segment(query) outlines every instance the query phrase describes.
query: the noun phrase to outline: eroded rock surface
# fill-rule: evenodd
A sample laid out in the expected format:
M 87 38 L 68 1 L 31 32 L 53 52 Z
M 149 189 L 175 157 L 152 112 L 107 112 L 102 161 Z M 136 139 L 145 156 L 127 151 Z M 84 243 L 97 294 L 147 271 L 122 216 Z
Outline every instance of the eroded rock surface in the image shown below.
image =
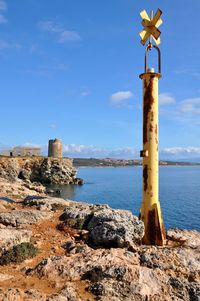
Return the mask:
M 42 185 L 37 183 L 28 183 L 21 180 L 18 180 L 14 182 L 1 178 L 0 179 L 0 203 L 2 200 L 8 203 L 11 202 L 11 203 L 15 201 L 17 199 L 22 199 L 28 195 L 37 195 L 35 196 L 41 195 L 45 196 L 45 192 L 46 188 Z
M 60 218 L 64 223 L 69 224 L 73 222 L 78 227 L 80 227 L 89 231 L 89 237 L 93 244 L 97 246 L 116 247 L 127 247 L 141 240 L 144 234 L 144 225 L 142 221 L 141 221 L 129 211 L 123 210 L 116 210 L 112 209 L 107 205 L 92 205 L 84 203 L 71 203 L 65 210 Z
M 43 210 L 52 210 L 58 208 L 63 209 L 63 210 L 70 205 L 71 202 L 63 199 L 61 198 L 56 198 L 50 197 L 44 196 L 46 197 L 38 196 L 29 196 L 25 198 L 23 202 L 23 205 L 28 206 L 36 206 L 38 209 Z
M 141 221 L 129 211 L 123 210 L 116 210 L 109 208 L 111 209 L 104 209 L 99 211 L 95 211 L 87 227 L 90 233 L 90 237 L 95 245 L 112 246 L 123 247 L 127 247 L 131 245 L 136 242 L 140 241 L 144 235 L 144 225 L 142 221 Z
M 0 213 L 0 224 L 7 225 L 11 225 L 15 227 L 21 225 L 31 224 L 35 224 L 42 220 L 51 218 L 52 214 L 49 212 L 43 212 L 36 210 L 23 211 L 13 210 L 15 211 L 8 212 L 4 212 Z
M 79 293 L 79 291 L 75 284 L 73 283 L 67 282 L 69 283 L 66 283 L 64 288 L 58 293 L 54 294 L 48 298 L 48 301 L 89 301 L 87 297 L 85 298 L 81 297 Z
M 46 295 L 36 290 L 32 289 L 25 291 L 21 289 L 15 288 L 9 288 L 11 289 L 4 290 L 0 289 L 0 301 L 47 301 Z
M 200 233 L 196 231 L 190 231 L 174 229 L 167 231 L 168 243 L 165 247 L 147 246 L 137 243 L 143 235 L 143 224 L 128 211 L 111 209 L 108 205 L 96 205 L 80 203 L 42 196 L 29 196 L 22 202 L 16 202 L 15 198 L 11 196 L 3 197 L 0 228 L 0 254 L 24 242 L 31 242 L 33 246 L 37 246 L 39 250 L 35 257 L 31 257 L 20 263 L 10 263 L 1 266 L 0 281 L 0 301 L 89 301 L 95 300 L 106 301 L 200 301 Z M 29 231 L 17 229 L 18 226 L 30 229 Z
M 200 250 L 200 237 L 199 232 L 194 230 L 192 231 L 176 229 L 171 229 L 167 231 L 167 237 L 172 241 L 179 243 L 184 246 L 186 247 L 195 248 L 199 248 Z
M 95 279 L 104 277 L 108 278 L 123 279 L 131 279 L 131 276 L 135 275 L 136 271 L 134 265 L 139 265 L 139 258 L 137 254 L 134 254 L 122 249 L 112 249 L 108 250 L 100 249 L 96 250 L 90 249 L 87 252 L 70 256 L 71 257 L 61 256 L 55 256 L 47 258 L 40 262 L 30 273 L 32 275 L 36 275 L 40 278 L 44 277 L 50 280 L 58 279 L 57 281 L 64 279 L 67 281 L 75 281 L 83 279 Z
M 30 242 L 31 237 L 32 235 L 32 231 L 28 230 L 7 229 L 6 229 L 0 229 L 0 254 L 5 251 L 8 250 L 14 246 L 20 244 L 24 242 Z
M 139 253 L 133 253 L 123 249 L 98 249 L 96 250 L 90 249 L 82 254 L 77 254 L 66 257 L 64 256 L 50 257 L 45 259 L 29 273 L 42 279 L 46 278 L 53 282 L 55 279 L 59 282 L 66 281 L 75 281 L 86 280 L 90 282 L 88 290 L 93 293 L 94 296 L 98 296 L 98 300 L 125 300 L 129 301 L 134 300 L 142 301 L 146 300 L 169 301 L 175 300 L 177 301 L 182 300 L 186 301 L 197 300 L 200 296 L 200 282 L 199 255 L 194 253 L 194 249 L 189 249 L 183 250 L 182 247 L 174 248 L 141 247 Z M 142 256 L 149 253 L 149 257 Z M 191 265 L 191 258 L 193 258 L 193 262 Z
M 19 179 L 26 181 L 29 188 L 31 187 L 30 182 L 38 182 L 44 184 L 49 184 L 53 183 L 58 184 L 83 184 L 83 180 L 76 177 L 76 170 L 74 169 L 72 159 L 67 158 L 63 158 L 57 159 L 58 158 L 38 157 L 0 157 L 0 177 L 4 178 L 10 181 L 15 181 Z

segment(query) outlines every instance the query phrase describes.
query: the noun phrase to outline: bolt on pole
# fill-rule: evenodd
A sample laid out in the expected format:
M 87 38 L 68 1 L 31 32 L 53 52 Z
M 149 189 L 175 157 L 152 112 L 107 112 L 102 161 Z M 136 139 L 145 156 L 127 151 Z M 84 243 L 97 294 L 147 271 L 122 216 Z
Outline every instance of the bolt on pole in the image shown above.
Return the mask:
M 145 56 L 145 72 L 140 75 L 140 77 L 143 81 L 143 149 L 140 154 L 143 159 L 143 198 L 140 213 L 140 219 L 144 222 L 145 228 L 145 234 L 143 240 L 143 244 L 163 246 L 166 238 L 159 199 L 159 170 L 158 147 L 158 82 L 161 75 L 161 56 L 160 49 L 153 43 L 153 39 L 157 45 L 160 44 L 160 36 L 161 32 L 157 29 L 162 23 L 161 16 L 162 12 L 158 9 L 154 17 L 152 12 L 150 18 L 144 9 L 140 14 L 142 18 L 142 24 L 145 28 L 140 32 L 141 42 L 144 46 L 149 38 L 149 42 L 146 47 Z M 157 50 L 158 56 L 158 72 L 155 72 L 154 68 L 148 68 L 148 52 L 153 49 Z

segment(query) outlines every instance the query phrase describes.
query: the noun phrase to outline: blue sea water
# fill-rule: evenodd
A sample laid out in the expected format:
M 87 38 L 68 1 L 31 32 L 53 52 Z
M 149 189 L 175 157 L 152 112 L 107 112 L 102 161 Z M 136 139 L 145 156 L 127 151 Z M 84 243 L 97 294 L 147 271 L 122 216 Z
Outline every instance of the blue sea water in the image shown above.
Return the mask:
M 92 203 L 107 203 L 113 208 L 126 209 L 131 210 L 134 214 L 138 216 L 142 198 L 142 167 L 130 167 L 122 168 L 78 168 L 78 177 L 85 179 L 85 184 L 82 186 L 71 185 L 59 186 L 63 198 Z M 171 167 L 160 167 L 160 200 L 165 226 L 167 228 L 176 227 L 184 229 L 195 229 L 200 231 L 200 167 L 181 167 L 173 166 Z

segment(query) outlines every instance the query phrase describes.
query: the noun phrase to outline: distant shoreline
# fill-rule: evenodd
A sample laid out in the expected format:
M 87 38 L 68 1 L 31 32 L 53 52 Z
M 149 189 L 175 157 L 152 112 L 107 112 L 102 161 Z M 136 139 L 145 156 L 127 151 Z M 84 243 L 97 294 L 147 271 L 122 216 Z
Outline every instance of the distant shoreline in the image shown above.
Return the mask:
M 142 165 L 135 165 L 119 166 L 121 165 L 117 166 L 78 166 L 74 165 L 75 168 L 100 168 L 98 169 L 105 168 L 124 168 L 135 167 L 133 168 L 138 167 L 142 167 Z M 189 164 L 184 165 L 180 165 L 176 164 L 178 165 L 159 165 L 159 167 L 165 167 L 163 168 L 168 167 L 200 167 L 200 164 L 196 164 L 192 165 L 194 164 L 187 165 Z
M 136 160 L 121 159 L 105 158 L 101 159 L 93 158 L 74 158 L 73 160 L 73 164 L 75 168 L 84 168 L 88 167 L 93 168 L 93 167 L 98 168 L 107 168 L 126 167 L 133 167 L 142 166 L 142 160 L 134 159 Z M 196 162 L 179 162 L 175 161 L 159 160 L 159 166 L 165 166 L 163 167 L 170 166 L 181 166 L 179 167 L 186 166 L 200 166 L 200 163 Z

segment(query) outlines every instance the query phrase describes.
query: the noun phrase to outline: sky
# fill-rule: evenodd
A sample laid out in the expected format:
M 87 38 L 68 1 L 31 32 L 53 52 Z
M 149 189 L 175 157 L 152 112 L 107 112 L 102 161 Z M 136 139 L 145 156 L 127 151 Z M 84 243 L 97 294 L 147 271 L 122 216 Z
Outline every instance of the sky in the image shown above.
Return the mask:
M 27 145 L 40 146 L 46 152 L 48 140 L 54 138 L 62 138 L 64 154 L 74 157 L 100 157 L 137 158 L 142 147 L 142 82 L 138 75 L 144 71 L 144 48 L 140 42 L 139 33 L 142 29 L 140 11 L 144 9 L 155 12 L 159 7 L 163 12 L 161 30 L 162 77 L 159 81 L 159 139 L 160 159 L 196 159 L 200 158 L 200 42 L 200 32 L 197 14 L 200 9 L 200 1 L 176 0 L 172 1 L 114 0 L 100 0 L 0 0 L 0 100 L 1 105 L 0 144 L 1 149 L 18 145 Z M 152 51 L 150 62 L 155 69 L 157 64 L 155 55 Z

